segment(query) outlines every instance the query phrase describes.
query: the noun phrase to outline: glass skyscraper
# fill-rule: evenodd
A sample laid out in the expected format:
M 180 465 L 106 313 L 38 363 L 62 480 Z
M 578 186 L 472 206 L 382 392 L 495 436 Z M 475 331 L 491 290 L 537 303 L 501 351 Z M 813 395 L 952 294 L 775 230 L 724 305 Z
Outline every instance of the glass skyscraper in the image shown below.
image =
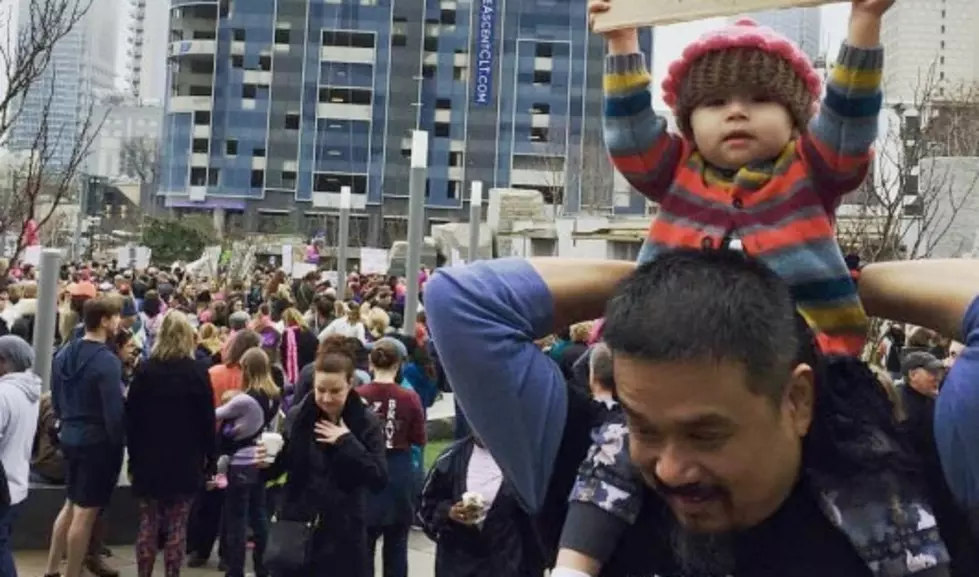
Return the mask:
M 485 187 L 535 188 L 568 213 L 591 208 L 611 209 L 613 181 L 601 139 L 603 40 L 587 31 L 585 2 L 540 0 L 172 0 L 169 74 L 160 189 L 163 205 L 183 211 L 216 211 L 224 228 L 307 234 L 334 216 L 342 185 L 352 187 L 356 242 L 382 245 L 405 236 L 411 132 L 419 128 L 430 135 L 426 212 L 429 223 L 466 219 L 470 182 L 482 181 Z M 618 211 L 645 210 L 639 198 Z M 596 178 L 580 176 L 605 171 L 608 189 Z M 652 33 L 643 33 L 643 46 L 651 52 Z

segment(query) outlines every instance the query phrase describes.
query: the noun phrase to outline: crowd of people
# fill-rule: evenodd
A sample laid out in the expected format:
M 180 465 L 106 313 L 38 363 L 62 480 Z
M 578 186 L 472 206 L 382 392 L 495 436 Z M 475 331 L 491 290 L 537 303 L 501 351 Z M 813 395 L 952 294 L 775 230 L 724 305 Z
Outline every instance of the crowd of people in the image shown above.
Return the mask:
M 441 393 L 422 306 L 409 330 L 402 330 L 405 280 L 353 273 L 345 284 L 345 300 L 318 273 L 291 280 L 280 270 L 260 270 L 244 283 L 197 279 L 179 269 L 116 270 L 115 263 L 63 267 L 51 392 L 42 394 L 33 367 L 32 342 L 37 290 L 35 270 L 18 270 L 18 280 L 1 288 L 0 363 L 11 374 L 2 377 L 23 392 L 13 400 L 33 405 L 33 411 L 16 411 L 20 436 L 4 436 L 5 446 L 18 446 L 17 465 L 3 453 L 13 494 L 5 527 L 8 536 L 18 504 L 26 498 L 28 482 L 66 486 L 67 501 L 54 522 L 47 575 L 79 575 L 83 567 L 100 576 L 118 575 L 105 557 L 103 514 L 119 481 L 128 481 L 140 507 L 136 554 L 140 575 L 150 575 L 159 549 L 167 576 L 179 574 L 180 566 L 204 567 L 219 541 L 219 566 L 227 575 L 244 576 L 247 549 L 252 551 L 254 573 L 270 575 L 263 562 L 270 537 L 275 545 L 275 529 L 301 516 L 330 521 L 317 526 L 309 560 L 290 573 L 280 569 L 274 575 L 307 575 L 312 566 L 352 575 L 373 574 L 373 548 L 382 539 L 385 570 L 392 575 L 407 575 L 407 540 L 424 474 L 425 414 Z

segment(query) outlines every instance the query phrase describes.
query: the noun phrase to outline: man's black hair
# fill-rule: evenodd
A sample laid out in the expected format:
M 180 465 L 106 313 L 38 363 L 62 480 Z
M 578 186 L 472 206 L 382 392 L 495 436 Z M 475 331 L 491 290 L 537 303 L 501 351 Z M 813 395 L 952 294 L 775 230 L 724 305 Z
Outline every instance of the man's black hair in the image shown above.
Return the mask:
M 731 362 L 741 364 L 747 372 L 749 388 L 777 400 L 781 398 L 799 346 L 793 302 L 788 286 L 763 263 L 739 251 L 682 249 L 665 253 L 642 265 L 620 285 L 607 307 L 603 338 L 614 353 L 654 362 L 688 361 Z
M 777 402 L 781 399 L 792 368 L 804 363 L 813 368 L 815 385 L 813 422 L 804 440 L 804 467 L 842 477 L 880 471 L 900 471 L 917 480 L 921 464 L 896 420 L 890 399 L 866 364 L 854 357 L 825 357 L 820 353 L 815 335 L 802 316 L 797 313 L 787 285 L 759 260 L 736 251 L 707 251 L 677 250 L 658 256 L 654 261 L 644 264 L 622 283 L 607 308 L 603 336 L 613 352 L 651 361 L 734 361 L 745 366 L 750 389 Z

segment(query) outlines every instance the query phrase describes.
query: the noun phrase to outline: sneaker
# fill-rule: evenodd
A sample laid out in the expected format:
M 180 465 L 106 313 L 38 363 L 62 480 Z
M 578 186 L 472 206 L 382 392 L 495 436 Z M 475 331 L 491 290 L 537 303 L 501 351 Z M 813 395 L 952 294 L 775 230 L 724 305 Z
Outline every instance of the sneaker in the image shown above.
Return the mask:
M 83 565 L 85 569 L 86 569 L 97 577 L 119 577 L 119 571 L 109 566 L 101 556 L 90 555 L 85 558 Z

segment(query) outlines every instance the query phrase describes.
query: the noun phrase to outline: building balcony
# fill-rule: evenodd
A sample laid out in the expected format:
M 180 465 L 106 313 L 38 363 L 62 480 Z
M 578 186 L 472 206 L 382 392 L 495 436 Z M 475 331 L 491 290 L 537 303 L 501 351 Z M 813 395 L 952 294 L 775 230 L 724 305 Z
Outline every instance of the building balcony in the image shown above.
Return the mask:
M 171 42 L 169 46 L 168 54 L 170 58 L 175 58 L 194 55 L 214 55 L 216 51 L 216 40 L 183 40 L 181 41 Z
M 331 46 L 322 46 L 320 58 L 322 62 L 338 62 L 368 64 L 374 64 L 375 60 L 375 49 L 371 48 Z
M 210 111 L 212 108 L 212 96 L 172 96 L 169 102 L 168 113 L 184 113 L 198 111 Z
M 318 103 L 317 110 L 317 118 L 329 118 L 351 120 L 370 121 L 372 118 L 372 105 L 338 103 Z

